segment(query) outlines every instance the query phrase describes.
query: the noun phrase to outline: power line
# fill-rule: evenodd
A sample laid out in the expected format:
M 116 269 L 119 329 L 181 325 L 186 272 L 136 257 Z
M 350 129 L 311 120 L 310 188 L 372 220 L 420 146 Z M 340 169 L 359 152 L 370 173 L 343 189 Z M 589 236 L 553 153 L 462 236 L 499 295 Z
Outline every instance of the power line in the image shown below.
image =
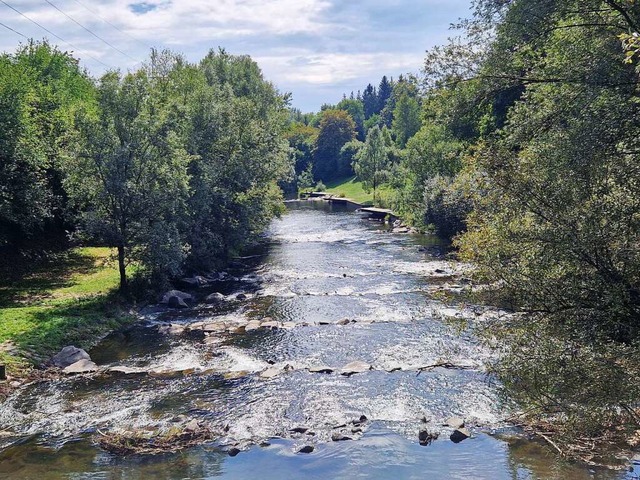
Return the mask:
M 23 37 L 28 39 L 29 38 L 25 35 L 10 27 L 1 22 L 0 21 L 0 25 L 13 32 Z
M 94 10 L 90 8 L 83 3 L 78 0 L 74 0 L 74 2 L 80 5 L 88 11 L 94 15 L 102 21 L 121 33 L 125 35 L 138 43 L 148 49 L 154 48 L 143 42 L 134 36 L 121 29 L 101 16 Z
M 3 0 L 0 0 L 0 2 L 20 15 L 36 25 L 48 33 L 72 48 L 82 52 L 82 50 L 76 47 L 37 22 L 15 8 Z M 85 55 L 109 69 L 113 69 L 113 67 L 107 64 L 85 52 Z
M 45 0 L 46 2 L 66 17 L 86 31 L 93 36 L 98 39 L 111 48 L 130 59 L 138 63 L 142 63 L 140 61 L 132 57 L 126 53 L 116 47 L 80 23 L 72 17 L 65 12 L 59 8 L 49 0 Z

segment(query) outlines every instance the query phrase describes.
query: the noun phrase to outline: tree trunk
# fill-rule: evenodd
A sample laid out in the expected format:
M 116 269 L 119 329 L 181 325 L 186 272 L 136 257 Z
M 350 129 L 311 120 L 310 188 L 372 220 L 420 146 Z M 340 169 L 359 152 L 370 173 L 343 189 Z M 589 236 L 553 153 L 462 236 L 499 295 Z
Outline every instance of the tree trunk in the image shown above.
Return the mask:
M 123 245 L 117 246 L 118 254 L 118 262 L 120 277 L 120 291 L 126 294 L 128 285 L 127 284 L 126 270 L 125 257 L 125 249 Z

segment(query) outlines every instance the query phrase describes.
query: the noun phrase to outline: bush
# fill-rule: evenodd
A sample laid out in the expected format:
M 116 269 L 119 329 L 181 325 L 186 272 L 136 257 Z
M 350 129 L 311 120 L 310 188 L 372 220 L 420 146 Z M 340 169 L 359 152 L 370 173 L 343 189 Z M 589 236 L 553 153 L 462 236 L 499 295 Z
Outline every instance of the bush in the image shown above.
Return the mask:
M 424 197 L 425 206 L 424 215 L 425 224 L 433 226 L 436 233 L 440 236 L 449 240 L 466 229 L 466 218 L 472 208 L 471 200 L 467 197 L 460 184 L 449 177 L 437 175 L 435 177 L 427 181 L 425 186 Z

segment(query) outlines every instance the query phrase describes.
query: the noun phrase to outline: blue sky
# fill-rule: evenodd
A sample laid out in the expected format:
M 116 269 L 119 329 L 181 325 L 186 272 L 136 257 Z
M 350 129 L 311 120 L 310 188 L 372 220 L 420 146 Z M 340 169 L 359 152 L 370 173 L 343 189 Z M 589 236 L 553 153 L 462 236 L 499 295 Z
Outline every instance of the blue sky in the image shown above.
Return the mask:
M 449 24 L 469 15 L 471 0 L 136 0 L 24 0 L 4 0 L 10 5 L 66 41 L 67 45 L 0 2 L 0 22 L 28 37 L 47 38 L 66 50 L 72 50 L 92 74 L 98 76 L 109 67 L 125 70 L 136 68 L 148 55 L 149 47 L 167 48 L 184 54 L 189 60 L 198 61 L 211 48 L 223 47 L 232 54 L 249 54 L 260 64 L 266 78 L 274 82 L 281 91 L 293 93 L 293 105 L 305 111 L 317 111 L 322 103 L 336 103 L 344 93 L 364 88 L 369 83 L 377 84 L 383 75 L 396 76 L 403 73 L 419 73 L 426 49 L 444 42 L 451 34 Z M 24 38 L 0 25 L 0 50 L 12 52 Z M 87 32 L 73 20 L 104 39 L 106 43 Z

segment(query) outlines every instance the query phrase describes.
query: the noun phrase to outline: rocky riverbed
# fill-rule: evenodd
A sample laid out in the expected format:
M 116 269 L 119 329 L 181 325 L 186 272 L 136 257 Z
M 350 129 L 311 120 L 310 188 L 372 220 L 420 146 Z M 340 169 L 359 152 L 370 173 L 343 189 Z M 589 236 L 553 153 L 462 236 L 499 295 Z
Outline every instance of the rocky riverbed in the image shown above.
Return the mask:
M 528 441 L 506 421 L 512 412 L 483 366 L 493 353 L 475 340 L 472 328 L 507 312 L 468 304 L 461 295 L 470 290 L 464 267 L 446 258 L 447 247 L 434 238 L 389 231 L 342 208 L 312 202 L 289 205 L 290 212 L 271 226 L 268 247 L 219 275 L 186 278 L 154 306 L 143 310 L 141 324 L 113 334 L 86 354 L 69 350 L 65 375 L 19 388 L 0 409 L 0 476 L 8 478 L 153 478 L 342 478 L 359 475 L 368 478 L 460 478 L 625 478 L 623 474 L 564 463 L 539 443 Z M 181 452 L 168 454 L 176 445 L 184 447 Z M 162 455 L 130 456 L 137 452 Z

